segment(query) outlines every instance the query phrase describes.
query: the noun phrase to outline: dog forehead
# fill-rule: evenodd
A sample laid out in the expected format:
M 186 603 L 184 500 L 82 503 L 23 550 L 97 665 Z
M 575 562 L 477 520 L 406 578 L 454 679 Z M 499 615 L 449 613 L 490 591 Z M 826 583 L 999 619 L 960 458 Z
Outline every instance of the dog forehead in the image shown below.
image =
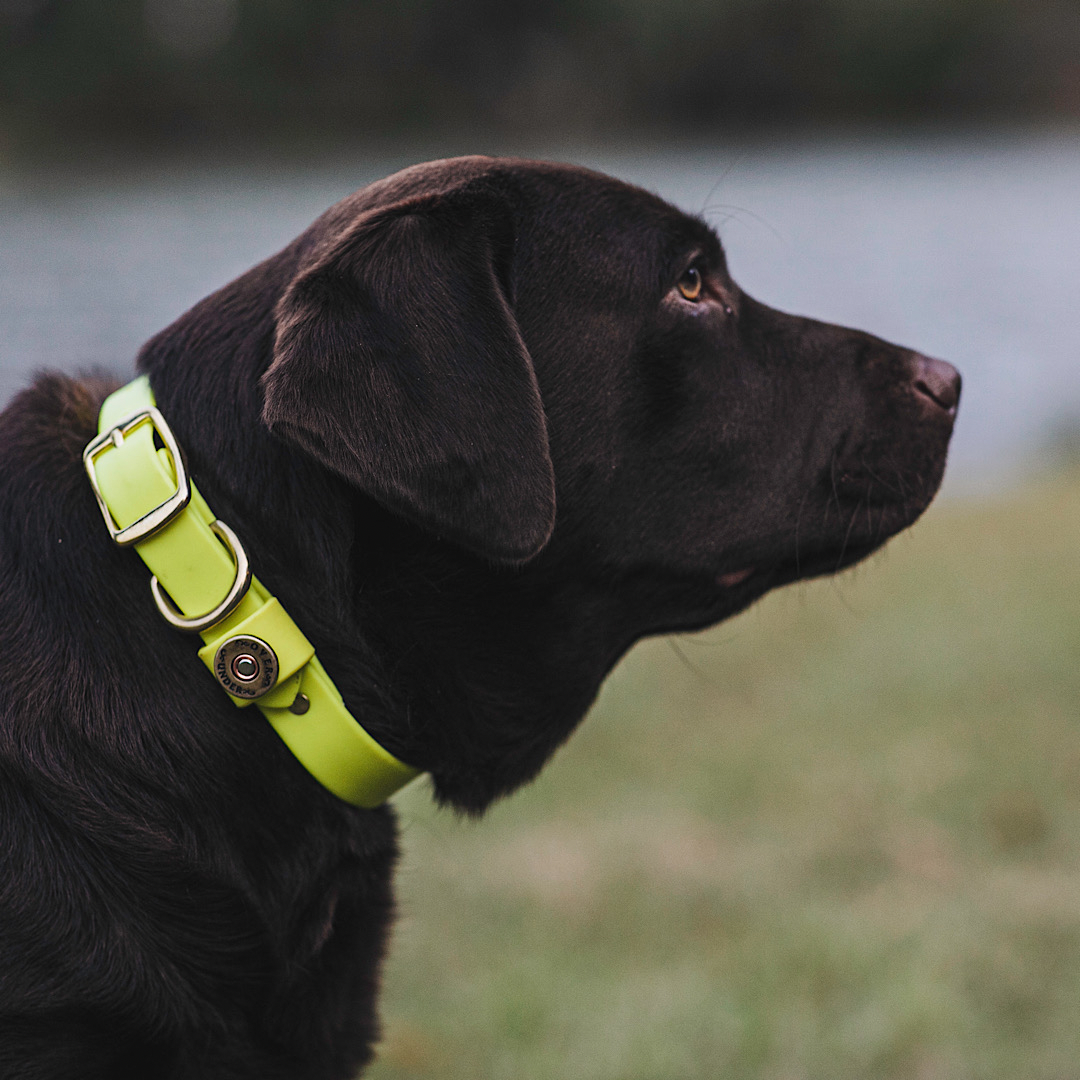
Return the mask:
M 653 193 L 616 178 L 578 165 L 516 158 L 497 158 L 478 155 L 437 160 L 414 165 L 367 185 L 328 209 L 318 224 L 333 231 L 363 214 L 420 198 L 448 194 L 465 188 L 484 189 L 505 198 L 512 208 L 519 232 L 530 236 L 540 249 L 570 247 L 578 257 L 592 250 L 655 250 L 660 259 L 677 258 L 682 251 L 695 246 L 719 260 L 721 247 L 718 237 L 704 221 L 681 211 Z
M 546 232 L 569 236 L 576 247 L 588 248 L 588 241 L 603 241 L 615 246 L 652 246 L 669 253 L 697 246 L 707 254 L 720 253 L 720 242 L 714 231 L 701 219 L 687 214 L 652 192 L 620 179 L 579 166 L 540 162 L 520 162 L 517 175 L 525 196 L 525 216 L 534 216 Z

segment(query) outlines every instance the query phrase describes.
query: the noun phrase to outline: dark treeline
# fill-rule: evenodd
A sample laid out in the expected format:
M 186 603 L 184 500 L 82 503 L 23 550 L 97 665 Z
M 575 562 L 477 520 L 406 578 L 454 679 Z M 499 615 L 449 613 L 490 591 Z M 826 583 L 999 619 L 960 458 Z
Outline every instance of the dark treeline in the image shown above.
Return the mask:
M 647 0 L 33 0 L 0 0 L 0 137 L 10 149 L 94 139 L 114 143 L 255 136 L 285 139 L 428 132 L 474 125 L 509 133 L 603 136 L 635 129 L 684 133 L 776 126 L 907 121 L 1012 122 L 1080 116 L 1080 2 L 1076 0 Z

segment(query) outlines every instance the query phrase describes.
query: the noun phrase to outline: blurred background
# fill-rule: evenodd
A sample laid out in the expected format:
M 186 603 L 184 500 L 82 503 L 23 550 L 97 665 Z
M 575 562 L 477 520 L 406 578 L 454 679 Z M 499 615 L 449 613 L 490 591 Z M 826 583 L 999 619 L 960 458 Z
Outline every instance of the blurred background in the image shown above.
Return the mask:
M 349 190 L 414 161 L 461 153 L 513 153 L 581 162 L 651 188 L 718 227 L 737 281 L 771 305 L 863 328 L 956 363 L 966 381 L 944 492 L 923 521 L 868 564 L 836 580 L 792 587 L 708 634 L 641 644 L 610 678 L 592 715 L 537 783 L 474 825 L 433 813 L 422 785 L 399 798 L 404 827 L 400 922 L 387 974 L 386 1035 L 373 1076 L 609 1080 L 1080 1077 L 1080 173 L 1080 4 L 1075 0 L 564 0 L 554 2 L 261 0 L 0 0 L 0 404 L 41 368 L 130 370 L 139 343 L 200 298 L 278 248 Z

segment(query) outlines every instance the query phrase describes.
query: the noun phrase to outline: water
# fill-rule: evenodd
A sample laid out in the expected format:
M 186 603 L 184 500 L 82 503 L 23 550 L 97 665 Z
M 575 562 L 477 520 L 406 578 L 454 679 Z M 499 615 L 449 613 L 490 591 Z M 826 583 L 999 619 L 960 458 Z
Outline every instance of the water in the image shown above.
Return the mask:
M 1049 430 L 1080 426 L 1080 135 L 1046 135 L 995 139 L 834 142 L 738 150 L 720 145 L 651 153 L 558 154 L 642 184 L 690 211 L 704 213 L 721 231 L 734 275 L 748 291 L 776 307 L 863 328 L 957 364 L 966 383 L 946 487 L 953 492 L 986 490 L 1013 480 L 1037 463 Z M 191 169 L 123 181 L 0 181 L 0 400 L 4 400 L 37 369 L 103 367 L 126 375 L 140 342 L 200 298 L 287 242 L 329 204 L 360 185 L 408 162 L 357 158 L 303 171 L 255 166 L 207 171 Z

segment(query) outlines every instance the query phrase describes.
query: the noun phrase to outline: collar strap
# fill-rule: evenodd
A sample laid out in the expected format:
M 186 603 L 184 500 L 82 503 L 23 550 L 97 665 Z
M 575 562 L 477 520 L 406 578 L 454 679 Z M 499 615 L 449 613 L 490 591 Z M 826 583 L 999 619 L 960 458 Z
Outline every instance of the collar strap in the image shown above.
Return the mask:
M 144 375 L 107 397 L 100 412 L 99 435 L 84 449 L 84 463 L 110 535 L 119 546 L 132 546 L 151 571 L 151 590 L 161 615 L 176 628 L 199 633 L 204 643 L 198 654 L 237 707 L 257 706 L 283 741 L 317 781 L 344 801 L 363 808 L 377 807 L 419 773 L 387 752 L 353 718 L 306 638 L 282 607 L 251 572 L 246 553 L 233 531 L 217 520 L 188 477 L 182 452 L 155 403 L 148 379 Z

